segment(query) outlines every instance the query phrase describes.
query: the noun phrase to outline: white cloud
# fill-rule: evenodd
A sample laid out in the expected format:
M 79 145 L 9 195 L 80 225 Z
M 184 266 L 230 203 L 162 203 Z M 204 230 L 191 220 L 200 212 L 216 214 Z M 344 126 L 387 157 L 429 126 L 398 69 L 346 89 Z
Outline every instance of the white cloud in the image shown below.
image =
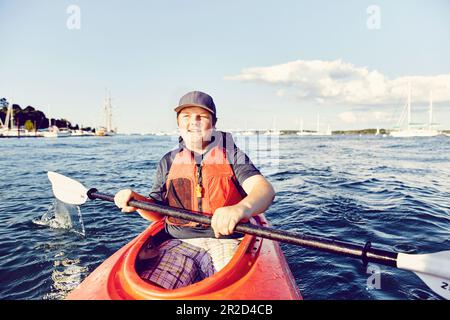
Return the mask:
M 428 102 L 430 91 L 432 89 L 434 102 L 450 101 L 450 74 L 446 74 L 431 76 L 407 76 L 391 79 L 376 70 L 369 70 L 365 67 L 358 67 L 340 60 L 329 61 L 313 60 L 298 60 L 282 64 L 266 67 L 256 67 L 243 69 L 239 75 L 225 77 L 226 80 L 267 83 L 276 86 L 276 91 L 279 96 L 292 95 L 301 100 L 307 100 L 319 103 L 341 104 L 346 106 L 365 105 L 394 105 L 403 104 L 406 99 L 408 90 L 408 83 L 411 84 L 413 103 L 419 103 Z M 350 119 L 350 115 L 346 113 L 345 118 Z
M 353 123 L 357 122 L 357 119 L 356 115 L 352 112 L 346 112 L 339 114 L 339 119 L 344 122 L 347 123 Z
M 375 120 L 382 121 L 391 121 L 392 117 L 392 114 L 385 112 L 375 111 L 371 113 L 373 114 L 372 115 Z
M 364 125 L 376 123 L 380 124 L 381 123 L 390 123 L 396 120 L 391 113 L 386 112 L 374 111 L 365 112 L 363 111 L 357 112 L 353 112 L 347 111 L 349 112 L 344 112 L 339 114 L 338 116 L 341 121 L 348 124 L 364 124 Z

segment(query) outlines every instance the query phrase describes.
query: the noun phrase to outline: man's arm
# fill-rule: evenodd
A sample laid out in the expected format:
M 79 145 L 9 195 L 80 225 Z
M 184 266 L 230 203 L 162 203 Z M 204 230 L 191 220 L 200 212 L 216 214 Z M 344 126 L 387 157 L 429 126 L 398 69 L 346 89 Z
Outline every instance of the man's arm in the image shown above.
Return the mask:
M 218 208 L 214 213 L 211 225 L 217 239 L 222 235 L 227 235 L 232 234 L 237 223 L 243 219 L 247 219 L 254 215 L 262 213 L 269 208 L 275 196 L 275 192 L 272 186 L 263 175 L 255 175 L 248 178 L 244 181 L 242 187 L 247 194 L 248 195 L 237 204 L 233 206 Z
M 274 189 L 264 176 L 260 175 L 256 175 L 246 179 L 243 184 L 243 188 L 247 195 L 239 204 L 244 206 L 247 210 L 245 218 L 249 218 L 254 215 L 257 215 L 264 212 L 269 208 L 273 201 L 275 197 L 275 193 Z
M 154 201 L 129 189 L 125 189 L 120 191 L 115 195 L 114 200 L 117 207 L 121 208 L 121 211 L 125 213 L 130 213 L 136 211 L 146 220 L 155 221 L 160 220 L 164 218 L 164 216 L 158 213 L 136 208 L 134 207 L 128 206 L 128 202 L 133 199 L 134 200 L 146 202 L 154 202 Z
M 127 205 L 131 199 L 147 202 L 155 202 L 162 201 L 163 195 L 162 195 L 164 187 L 165 181 L 165 175 L 167 171 L 166 155 L 159 163 L 155 176 L 150 194 L 149 193 L 150 199 L 144 196 L 137 193 L 130 189 L 121 190 L 116 194 L 114 199 L 117 206 L 122 209 L 122 212 L 128 213 L 136 211 L 144 218 L 151 221 L 155 221 L 163 219 L 165 216 L 158 213 L 135 208 Z

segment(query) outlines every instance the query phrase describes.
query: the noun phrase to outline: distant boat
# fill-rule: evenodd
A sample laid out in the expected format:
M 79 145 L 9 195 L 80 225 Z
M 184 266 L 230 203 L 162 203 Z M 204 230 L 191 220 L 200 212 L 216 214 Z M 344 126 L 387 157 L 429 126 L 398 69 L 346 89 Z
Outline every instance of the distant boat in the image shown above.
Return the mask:
M 389 134 L 393 137 L 431 137 L 440 135 L 440 133 L 436 130 L 430 130 L 419 128 L 418 129 L 410 128 L 411 129 L 404 130 L 394 131 Z
M 71 136 L 81 137 L 82 136 L 95 136 L 95 133 L 81 129 L 77 129 L 79 130 L 71 130 Z
M 11 104 L 4 100 L 3 99 L 1 107 L 7 107 L 7 111 L 4 124 L 0 118 L 0 137 L 9 138 L 33 137 L 38 137 L 43 136 L 37 131 L 33 130 L 29 131 L 22 127 L 18 127 L 18 126 L 14 124 L 14 114 L 13 116 L 14 111 Z
M 17 128 L 14 128 L 14 121 L 12 105 L 5 100 L 3 101 L 2 102 L 2 106 L 6 106 L 7 110 L 4 124 L 0 118 L 0 136 L 5 137 L 15 137 L 19 136 L 20 132 Z
M 106 125 L 104 126 L 99 127 L 96 131 L 95 135 L 100 136 L 112 136 L 116 135 L 117 130 L 112 129 L 112 108 L 111 99 L 111 95 L 109 92 L 109 96 L 105 97 L 104 108 L 104 113 Z
M 433 123 L 433 100 L 432 93 L 430 92 L 429 115 L 429 121 L 427 125 L 416 123 L 411 123 L 411 87 L 409 83 L 408 88 L 408 97 L 407 102 L 404 108 L 397 124 L 396 129 L 390 132 L 390 136 L 395 137 L 431 137 L 436 136 L 442 134 L 437 130 L 433 128 L 438 124 Z
M 264 132 L 264 135 L 275 136 L 277 136 L 281 134 L 281 132 L 277 129 L 276 128 L 276 119 L 274 116 L 273 120 L 272 129 L 270 129 Z
M 256 130 L 248 129 L 248 124 L 246 120 L 245 125 L 245 130 L 236 132 L 236 135 L 239 136 L 252 136 L 257 134 L 258 132 Z
M 166 132 L 160 131 L 158 132 L 157 132 L 153 135 L 160 136 L 165 136 L 168 134 Z
M 0 136 L 8 138 L 30 137 L 35 137 L 34 132 L 30 132 L 22 128 L 20 128 L 14 127 L 9 129 L 3 128 L 5 129 L 0 130 Z
M 331 128 L 329 124 L 327 127 L 327 130 L 325 131 L 321 131 L 320 128 L 320 116 L 318 113 L 317 118 L 317 124 L 316 131 L 304 131 L 303 128 L 303 119 L 301 119 L 300 131 L 297 132 L 297 135 L 302 136 L 331 136 L 332 134 Z
M 71 131 L 67 129 L 61 129 L 56 126 L 50 126 L 47 131 L 44 131 L 43 133 L 43 137 L 48 138 L 53 138 L 70 137 L 71 135 Z
M 241 132 L 241 135 L 244 136 L 252 136 L 256 134 L 257 132 L 252 130 L 249 130 Z
M 281 133 L 279 130 L 266 130 L 268 131 L 264 132 L 264 135 L 274 136 L 278 136 L 282 134 Z
M 59 128 L 55 125 L 52 126 L 51 124 L 51 120 L 49 117 L 49 123 L 48 128 L 46 131 L 42 131 L 41 134 L 44 138 L 55 138 L 70 137 L 71 135 L 71 133 L 69 129 L 61 129 Z
M 114 131 L 106 130 L 108 129 L 104 127 L 101 127 L 97 128 L 97 129 L 95 133 L 96 136 L 114 136 L 115 134 L 115 132 Z
M 143 133 L 140 135 L 151 136 L 179 136 L 180 134 L 178 130 L 170 131 L 172 132 L 167 131 L 163 131 L 161 130 L 156 132 Z

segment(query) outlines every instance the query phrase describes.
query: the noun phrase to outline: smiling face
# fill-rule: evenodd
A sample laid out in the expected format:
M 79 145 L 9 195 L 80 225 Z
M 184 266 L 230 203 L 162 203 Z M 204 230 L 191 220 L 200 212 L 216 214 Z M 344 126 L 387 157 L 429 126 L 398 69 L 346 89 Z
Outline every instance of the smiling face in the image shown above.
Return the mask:
M 212 114 L 203 108 L 193 106 L 191 107 L 187 107 L 181 110 L 178 116 L 177 120 L 181 135 L 187 147 L 193 151 L 200 152 L 207 146 L 210 141 L 214 127 Z

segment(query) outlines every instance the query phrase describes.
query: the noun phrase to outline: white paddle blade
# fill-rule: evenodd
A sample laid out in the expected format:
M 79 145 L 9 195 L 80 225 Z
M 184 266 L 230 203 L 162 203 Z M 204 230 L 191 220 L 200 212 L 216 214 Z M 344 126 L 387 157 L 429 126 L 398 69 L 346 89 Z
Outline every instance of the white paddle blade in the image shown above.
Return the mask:
M 428 254 L 409 254 L 399 253 L 397 259 L 397 266 L 398 268 L 412 271 L 418 275 L 432 290 L 444 298 L 450 300 L 450 251 L 444 251 Z
M 52 185 L 52 190 L 56 198 L 65 203 L 70 204 L 77 205 L 81 205 L 85 203 L 88 198 L 87 193 L 88 189 L 85 188 L 82 184 L 77 181 L 55 172 L 48 171 L 48 177 Z
M 450 300 L 450 279 L 445 279 L 438 277 L 433 276 L 426 274 L 416 272 L 416 275 L 432 290 L 443 298 L 447 300 Z

